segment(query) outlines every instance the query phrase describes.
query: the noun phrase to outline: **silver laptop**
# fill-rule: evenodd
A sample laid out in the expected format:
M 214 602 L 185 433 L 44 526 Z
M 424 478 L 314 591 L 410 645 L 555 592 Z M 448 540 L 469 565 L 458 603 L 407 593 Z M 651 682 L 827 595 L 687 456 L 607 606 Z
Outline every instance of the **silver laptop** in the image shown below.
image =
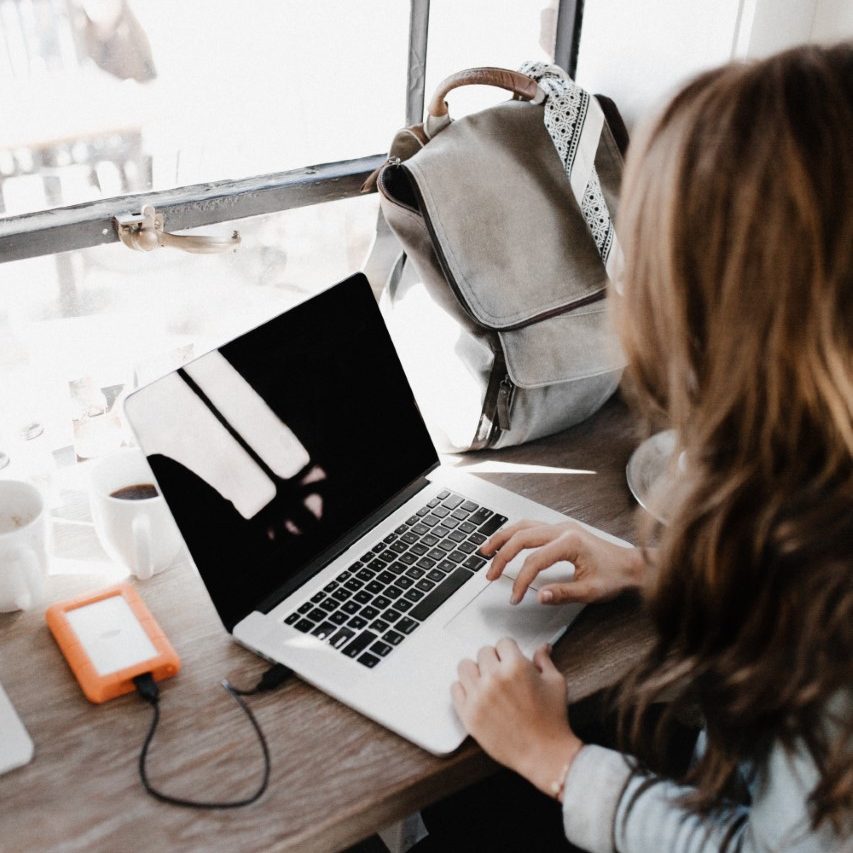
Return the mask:
M 358 274 L 130 395 L 125 410 L 224 626 L 238 642 L 267 659 L 287 665 L 308 682 L 434 754 L 445 754 L 458 747 L 466 735 L 452 708 L 449 689 L 459 660 L 504 636 L 513 636 L 528 656 L 540 643 L 557 639 L 579 611 L 578 605 L 547 607 L 536 603 L 535 587 L 572 575 L 568 562 L 543 572 L 520 605 L 509 605 L 511 585 L 522 560 L 516 560 L 499 581 L 488 583 L 479 546 L 504 524 L 524 517 L 559 522 L 561 514 L 440 464 L 366 278 Z

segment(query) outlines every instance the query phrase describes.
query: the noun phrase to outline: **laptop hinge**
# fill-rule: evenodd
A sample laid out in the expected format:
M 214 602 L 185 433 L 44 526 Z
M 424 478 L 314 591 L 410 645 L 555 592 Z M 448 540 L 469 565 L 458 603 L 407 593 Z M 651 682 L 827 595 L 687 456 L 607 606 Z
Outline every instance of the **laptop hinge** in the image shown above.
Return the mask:
M 425 476 L 439 466 L 438 461 L 420 477 L 395 495 L 320 554 L 307 566 L 274 592 L 261 601 L 254 609 L 264 614 L 268 613 L 292 593 L 321 571 L 356 542 L 368 533 L 414 496 L 431 483 Z

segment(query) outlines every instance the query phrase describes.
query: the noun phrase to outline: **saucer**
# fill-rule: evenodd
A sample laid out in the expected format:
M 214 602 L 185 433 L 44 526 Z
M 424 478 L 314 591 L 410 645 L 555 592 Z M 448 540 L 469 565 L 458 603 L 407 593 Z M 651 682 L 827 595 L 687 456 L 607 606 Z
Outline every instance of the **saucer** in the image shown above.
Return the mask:
M 650 508 L 650 499 L 655 490 L 665 487 L 664 476 L 669 465 L 676 446 L 676 435 L 674 430 L 666 430 L 654 434 L 639 445 L 632 454 L 626 467 L 626 478 L 630 491 L 640 506 L 660 521 L 664 521 L 659 514 Z

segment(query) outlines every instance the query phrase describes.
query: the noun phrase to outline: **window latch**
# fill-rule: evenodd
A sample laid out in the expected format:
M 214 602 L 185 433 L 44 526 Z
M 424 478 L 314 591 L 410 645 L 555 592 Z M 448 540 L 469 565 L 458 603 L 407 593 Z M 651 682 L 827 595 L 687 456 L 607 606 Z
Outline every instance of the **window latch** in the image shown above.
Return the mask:
M 236 250 L 242 241 L 239 232 L 235 230 L 230 237 L 178 235 L 166 232 L 164 214 L 156 212 L 153 206 L 146 205 L 142 207 L 141 213 L 114 217 L 114 224 L 118 235 L 122 243 L 129 248 L 138 251 L 148 252 L 161 247 L 169 246 L 189 253 L 209 254 Z

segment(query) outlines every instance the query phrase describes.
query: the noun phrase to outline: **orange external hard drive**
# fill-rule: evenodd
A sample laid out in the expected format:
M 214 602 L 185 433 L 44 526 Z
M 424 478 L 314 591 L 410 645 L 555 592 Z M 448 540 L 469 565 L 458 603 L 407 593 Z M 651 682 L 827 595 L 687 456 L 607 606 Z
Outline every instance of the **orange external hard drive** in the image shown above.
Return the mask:
M 180 668 L 180 662 L 176 652 L 136 591 L 130 584 L 124 583 L 92 594 L 85 594 L 68 601 L 52 605 L 46 612 L 47 624 L 86 696 L 92 703 L 101 703 L 135 690 L 134 677 L 149 672 L 157 682 L 177 674 Z

